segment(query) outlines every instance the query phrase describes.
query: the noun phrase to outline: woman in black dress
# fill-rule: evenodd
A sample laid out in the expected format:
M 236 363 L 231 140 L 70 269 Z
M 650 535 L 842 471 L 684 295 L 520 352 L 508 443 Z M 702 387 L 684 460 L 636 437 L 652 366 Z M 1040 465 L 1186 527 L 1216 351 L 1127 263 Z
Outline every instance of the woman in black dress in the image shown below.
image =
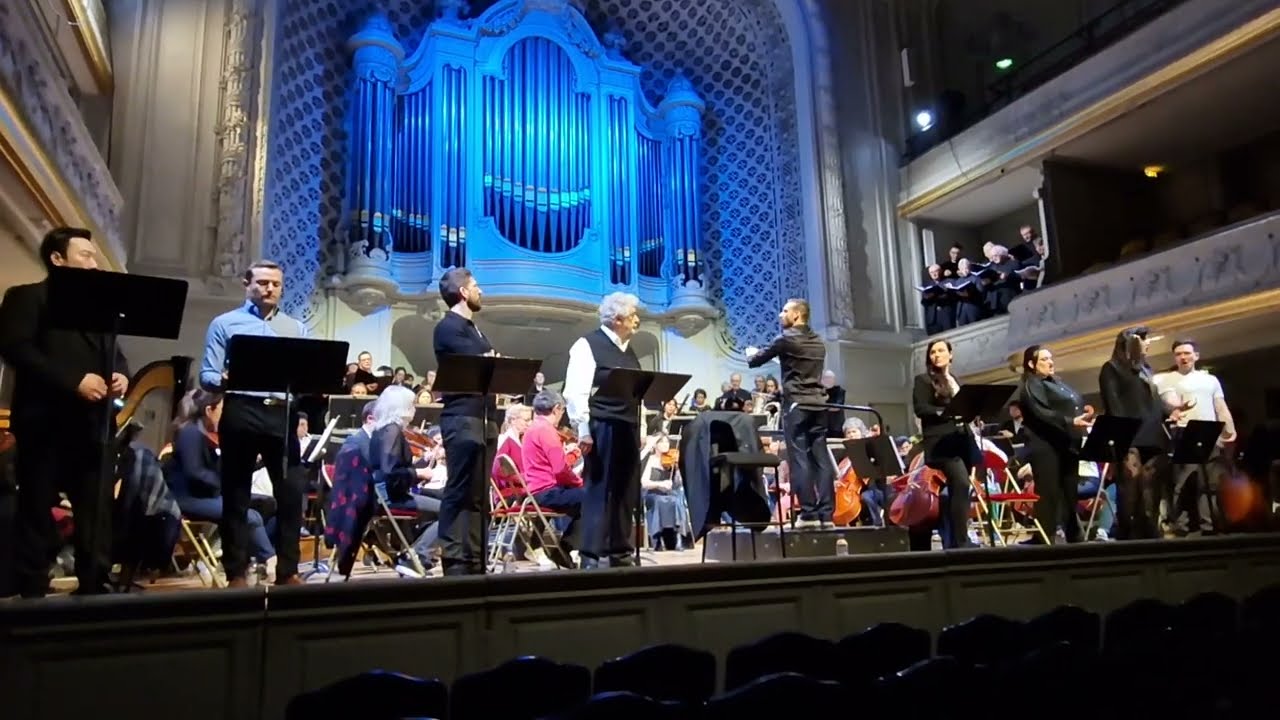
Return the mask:
M 961 386 L 951 373 L 952 347 L 947 340 L 937 339 L 929 343 L 926 350 L 925 371 L 915 377 L 913 392 L 913 409 L 920 423 L 925 464 L 942 472 L 946 478 L 947 493 L 941 505 L 942 535 L 943 548 L 953 549 L 973 546 L 967 535 L 970 505 L 970 473 L 978 458 L 978 448 L 969 427 L 944 414 L 946 408 Z M 918 541 L 913 538 L 913 550 Z
M 1162 399 L 1147 361 L 1149 344 L 1147 328 L 1139 326 L 1125 329 L 1117 337 L 1111 359 L 1100 369 L 1099 382 L 1104 412 L 1109 415 L 1139 419 L 1140 424 L 1127 457 L 1122 464 L 1118 496 L 1117 536 L 1121 539 L 1158 537 L 1156 525 L 1156 490 L 1169 480 L 1172 469 L 1168 455 L 1170 438 L 1163 424 L 1173 410 Z
M 1025 441 L 1039 499 L 1035 506 L 1035 517 L 1047 536 L 1052 539 L 1060 525 L 1068 542 L 1080 542 L 1083 538 L 1076 511 L 1079 460 L 1084 434 L 1093 421 L 1093 410 L 1084 405 L 1080 394 L 1056 377 L 1053 356 L 1048 348 L 1034 344 L 1024 351 L 1019 402 L 1023 415 Z M 1045 539 L 1037 535 L 1024 544 L 1043 544 Z

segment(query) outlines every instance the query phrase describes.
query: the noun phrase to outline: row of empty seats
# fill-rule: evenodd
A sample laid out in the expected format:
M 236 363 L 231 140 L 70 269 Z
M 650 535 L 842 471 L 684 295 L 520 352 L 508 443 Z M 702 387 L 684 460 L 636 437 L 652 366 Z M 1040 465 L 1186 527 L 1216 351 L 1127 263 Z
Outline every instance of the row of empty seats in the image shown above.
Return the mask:
M 978 718 L 1018 711 L 1037 717 L 1162 717 L 1227 718 L 1274 706 L 1272 679 L 1280 630 L 1280 585 L 1259 591 L 1242 602 L 1218 593 L 1202 593 L 1177 606 L 1150 599 L 1136 601 L 1103 616 L 1077 607 L 1064 605 L 1025 622 L 984 614 L 944 629 L 937 637 L 936 652 L 929 631 L 887 622 L 835 642 L 787 631 L 730 650 L 724 662 L 723 692 L 717 695 L 717 662 L 712 652 L 675 645 L 656 645 L 601 664 L 593 673 L 586 667 L 535 657 L 516 658 L 490 670 L 463 676 L 452 684 L 382 672 L 367 673 L 300 696 L 291 701 L 286 718 L 432 718 L 456 720 L 566 720 L 656 718 L 719 720 L 813 714 L 847 716 L 879 712 L 916 717 Z

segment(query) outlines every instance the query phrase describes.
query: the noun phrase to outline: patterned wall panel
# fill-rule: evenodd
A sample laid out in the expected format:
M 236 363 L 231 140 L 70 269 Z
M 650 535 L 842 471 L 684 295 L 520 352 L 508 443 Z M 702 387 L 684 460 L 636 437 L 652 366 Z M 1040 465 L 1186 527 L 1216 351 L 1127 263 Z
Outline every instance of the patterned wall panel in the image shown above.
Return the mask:
M 585 14 L 598 31 L 615 26 L 627 40 L 624 53 L 643 68 L 642 84 L 650 100 L 660 98 L 677 73 L 684 73 L 707 104 L 704 134 L 702 219 L 712 297 L 719 298 L 727 315 L 721 336 L 725 347 L 739 347 L 767 339 L 774 331 L 773 315 L 788 296 L 805 294 L 805 245 L 800 214 L 798 145 L 791 50 L 774 0 L 588 0 Z M 268 174 L 270 179 L 264 251 L 288 264 L 287 309 L 311 320 L 319 309 L 321 282 L 332 270 L 326 250 L 337 232 L 342 204 L 344 129 L 350 63 L 344 42 L 377 6 L 386 11 L 405 47 L 415 49 L 435 10 L 427 0 L 388 2 L 324 0 L 286 0 L 277 28 L 274 100 Z M 473 17 L 491 4 L 482 0 L 470 3 Z

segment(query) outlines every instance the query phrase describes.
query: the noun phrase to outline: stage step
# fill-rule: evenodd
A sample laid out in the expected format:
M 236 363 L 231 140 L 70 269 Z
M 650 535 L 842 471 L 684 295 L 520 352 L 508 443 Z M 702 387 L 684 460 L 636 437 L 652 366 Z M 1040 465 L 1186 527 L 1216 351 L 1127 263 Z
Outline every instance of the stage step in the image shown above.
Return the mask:
M 836 557 L 838 541 L 842 538 L 847 542 L 849 555 L 909 551 L 907 531 L 899 527 L 847 527 L 843 528 L 785 530 L 786 558 Z M 754 533 L 754 556 L 751 530 L 739 528 L 736 534 L 737 545 L 736 562 L 742 562 L 782 560 L 781 537 L 776 527 Z M 706 535 L 703 541 L 707 544 L 706 560 L 719 562 L 735 562 L 731 537 L 732 531 L 728 528 L 717 528 Z

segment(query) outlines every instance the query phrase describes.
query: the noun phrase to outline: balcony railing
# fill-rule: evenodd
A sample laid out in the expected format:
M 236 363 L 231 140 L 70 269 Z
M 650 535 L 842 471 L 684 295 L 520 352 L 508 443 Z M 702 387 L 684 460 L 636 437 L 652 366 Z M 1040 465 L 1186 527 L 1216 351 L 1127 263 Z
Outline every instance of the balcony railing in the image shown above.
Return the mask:
M 1011 303 L 1008 314 L 943 333 L 954 347 L 957 375 L 970 376 L 1008 369 L 1011 357 L 1029 345 L 1043 343 L 1058 346 L 1133 324 L 1178 325 L 1210 324 L 1226 320 L 1229 313 L 1250 312 L 1247 304 L 1227 304 L 1229 300 L 1280 290 L 1280 210 L 1212 232 L 1183 244 L 1131 260 L 1100 271 L 1064 280 L 1018 297 Z M 922 367 L 926 341 L 915 346 L 913 367 Z

